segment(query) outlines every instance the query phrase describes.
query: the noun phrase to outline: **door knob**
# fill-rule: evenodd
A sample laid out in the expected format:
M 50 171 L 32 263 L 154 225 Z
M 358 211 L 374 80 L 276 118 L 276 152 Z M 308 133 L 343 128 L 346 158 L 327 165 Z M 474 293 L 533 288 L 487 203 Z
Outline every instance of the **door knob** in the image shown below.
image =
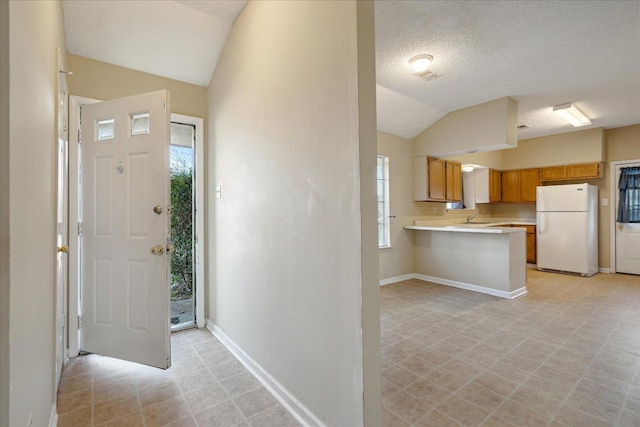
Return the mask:
M 65 245 L 57 248 L 57 252 L 68 253 L 69 249 L 67 245 Z
M 158 215 L 162 213 L 163 210 L 161 206 L 159 205 L 158 205 L 153 208 L 154 213 L 158 214 Z
M 154 255 L 162 255 L 164 252 L 164 248 L 162 245 L 158 245 L 151 248 L 151 253 Z
M 618 223 L 617 226 L 618 229 L 621 230 L 624 228 L 624 227 L 622 223 Z

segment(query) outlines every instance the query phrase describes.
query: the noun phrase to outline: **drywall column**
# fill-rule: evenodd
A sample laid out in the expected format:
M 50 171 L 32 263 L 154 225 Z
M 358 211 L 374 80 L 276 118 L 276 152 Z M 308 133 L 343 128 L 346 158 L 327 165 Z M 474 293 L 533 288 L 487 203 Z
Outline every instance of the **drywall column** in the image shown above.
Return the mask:
M 9 313 L 10 306 L 9 247 L 9 123 L 9 106 L 10 102 L 9 83 L 9 2 L 0 0 L 0 427 L 5 427 L 9 425 Z
M 2 233 L 3 256 L 8 236 L 10 307 L 8 331 L 3 318 L 1 335 L 9 334 L 9 383 L 8 424 L 12 426 L 45 426 L 49 424 L 55 397 L 55 327 L 56 323 L 55 302 L 55 181 L 57 120 L 56 115 L 58 72 L 58 47 L 65 56 L 65 45 L 62 10 L 60 1 L 12 1 L 8 3 L 9 45 L 9 103 L 10 115 L 8 135 L 9 153 L 9 182 L 2 180 L 2 209 L 4 226 L 5 191 L 9 190 L 9 234 Z M 5 175 L 6 134 L 3 132 L 2 168 Z M 6 287 L 3 267 L 2 285 Z M 2 422 L 6 421 L 4 406 Z M 7 94 L 3 93 L 3 106 Z M 3 368 L 6 362 L 3 351 Z M 3 374 L 3 391 L 6 379 Z
M 249 2 L 234 24 L 209 86 L 209 114 L 208 189 L 209 256 L 208 311 L 210 320 L 308 410 L 309 423 L 356 426 L 365 424 L 372 425 L 380 424 L 378 380 L 369 376 L 378 375 L 379 343 L 377 305 L 377 247 L 375 240 L 375 104 L 373 77 L 373 10 L 367 2 L 261 1 Z M 222 198 L 214 199 L 213 188 L 220 184 Z

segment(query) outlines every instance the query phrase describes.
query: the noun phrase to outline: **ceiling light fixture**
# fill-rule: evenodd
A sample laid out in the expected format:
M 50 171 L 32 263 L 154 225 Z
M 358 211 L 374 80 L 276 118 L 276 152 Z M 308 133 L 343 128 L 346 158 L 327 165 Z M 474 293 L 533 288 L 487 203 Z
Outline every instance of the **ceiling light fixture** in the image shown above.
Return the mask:
M 462 167 L 462 172 L 472 172 L 474 169 L 475 168 L 471 165 L 465 165 L 463 166 Z
M 572 104 L 570 103 L 565 104 L 557 105 L 553 107 L 553 111 L 563 118 L 575 127 L 579 127 L 588 125 L 592 124 L 589 118 Z
M 422 54 L 413 57 L 408 61 L 414 73 L 418 74 L 422 74 L 426 72 L 430 65 L 433 60 L 433 56 L 426 54 Z

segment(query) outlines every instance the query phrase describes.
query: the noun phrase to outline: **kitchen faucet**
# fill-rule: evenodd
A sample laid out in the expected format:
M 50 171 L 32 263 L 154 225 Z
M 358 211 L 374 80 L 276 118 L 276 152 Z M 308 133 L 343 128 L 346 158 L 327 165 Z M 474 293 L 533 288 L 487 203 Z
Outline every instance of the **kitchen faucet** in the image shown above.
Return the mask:
M 467 217 L 466 222 L 467 223 L 471 223 L 471 222 L 474 218 L 478 216 L 478 212 L 475 212 L 475 213 Z

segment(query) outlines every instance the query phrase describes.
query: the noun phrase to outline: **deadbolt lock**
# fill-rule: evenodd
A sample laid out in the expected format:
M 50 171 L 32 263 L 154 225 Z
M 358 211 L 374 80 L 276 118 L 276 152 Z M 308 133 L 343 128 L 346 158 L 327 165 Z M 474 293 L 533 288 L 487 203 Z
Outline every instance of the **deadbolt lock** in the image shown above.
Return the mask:
M 158 205 L 153 208 L 154 213 L 158 214 L 158 215 L 162 213 L 163 212 L 163 208 L 159 205 Z
M 164 252 L 164 248 L 162 245 L 158 245 L 151 248 L 151 253 L 154 255 L 162 255 Z

